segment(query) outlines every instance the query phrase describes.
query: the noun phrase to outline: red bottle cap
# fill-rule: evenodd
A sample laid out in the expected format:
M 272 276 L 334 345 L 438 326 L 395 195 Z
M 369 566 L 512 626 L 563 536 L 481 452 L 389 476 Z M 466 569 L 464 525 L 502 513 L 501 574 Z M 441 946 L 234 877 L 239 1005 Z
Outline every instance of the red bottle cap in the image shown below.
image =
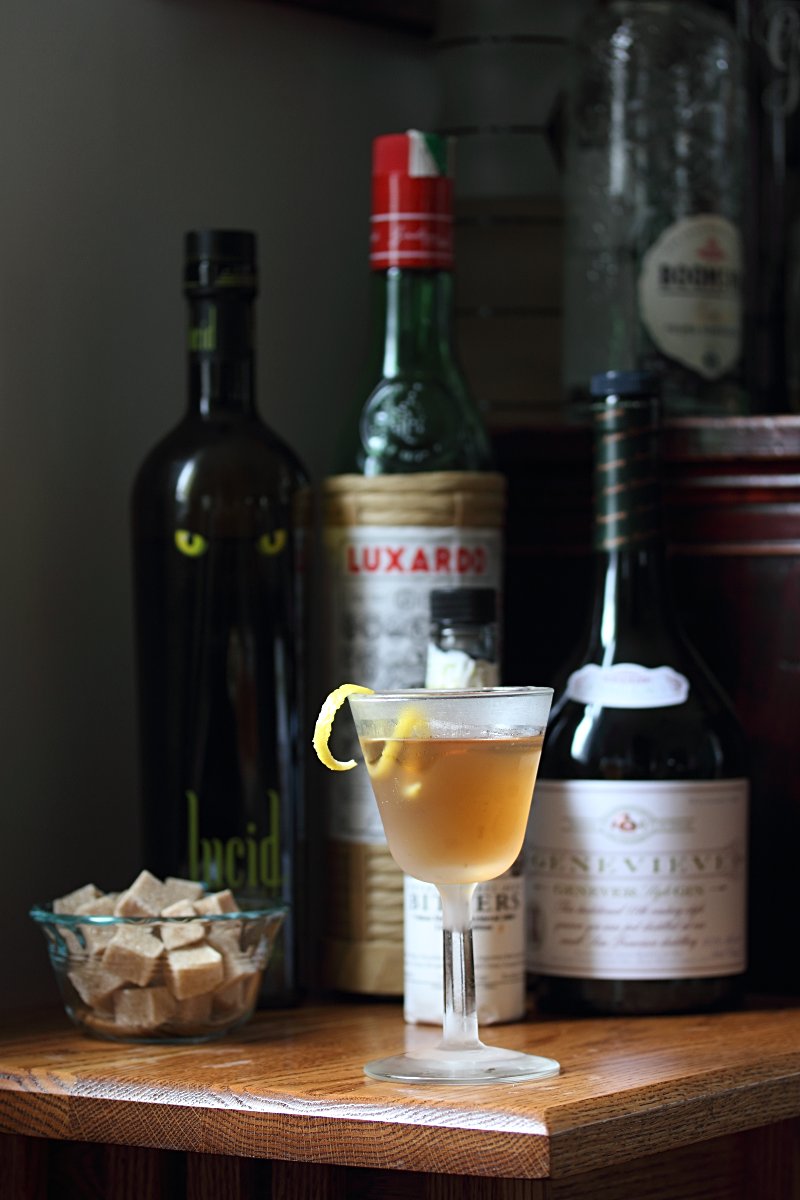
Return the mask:
M 433 269 L 453 269 L 452 206 L 452 139 L 410 129 L 406 133 L 384 135 L 375 139 L 373 145 L 370 267 L 374 270 L 384 270 L 390 267 Z

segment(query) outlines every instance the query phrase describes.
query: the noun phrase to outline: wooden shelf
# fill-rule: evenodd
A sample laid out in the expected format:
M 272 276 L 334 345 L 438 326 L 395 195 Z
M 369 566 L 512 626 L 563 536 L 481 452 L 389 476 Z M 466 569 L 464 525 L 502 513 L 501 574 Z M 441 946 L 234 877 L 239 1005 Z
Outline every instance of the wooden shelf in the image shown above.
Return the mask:
M 323 15 L 345 18 L 371 24 L 381 25 L 404 32 L 427 37 L 433 32 L 435 8 L 429 0 L 274 0 L 285 6 L 308 9 Z
M 746 1177 L 741 1158 L 730 1157 L 744 1134 L 767 1127 L 787 1131 L 796 1156 L 800 1139 L 800 1008 L 778 1007 L 709 1016 L 569 1021 L 534 1020 L 487 1031 L 487 1040 L 556 1056 L 562 1064 L 562 1076 L 545 1082 L 483 1087 L 413 1087 L 376 1083 L 362 1074 L 363 1062 L 401 1045 L 405 1036 L 423 1042 L 438 1038 L 433 1029 L 406 1029 L 398 1005 L 351 1004 L 258 1014 L 247 1028 L 223 1040 L 199 1046 L 134 1046 L 91 1040 L 69 1027 L 61 1014 L 7 1021 L 0 1042 L 0 1131 L 27 1139 L 149 1147 L 168 1151 L 366 1170 L 514 1180 L 562 1181 L 562 1190 L 474 1191 L 475 1196 L 573 1196 L 566 1186 L 604 1178 L 606 1195 L 643 1195 L 641 1162 L 670 1164 L 660 1176 L 658 1196 L 686 1196 L 687 1192 L 663 1190 L 677 1169 L 690 1171 L 700 1145 L 707 1167 L 719 1149 L 720 1167 Z M 692 1191 L 691 1196 L 791 1196 L 797 1194 L 759 1191 Z M 640 1180 L 638 1192 L 607 1190 L 616 1178 Z M 341 1195 L 381 1195 L 348 1187 Z M 390 1195 L 426 1195 L 418 1189 Z

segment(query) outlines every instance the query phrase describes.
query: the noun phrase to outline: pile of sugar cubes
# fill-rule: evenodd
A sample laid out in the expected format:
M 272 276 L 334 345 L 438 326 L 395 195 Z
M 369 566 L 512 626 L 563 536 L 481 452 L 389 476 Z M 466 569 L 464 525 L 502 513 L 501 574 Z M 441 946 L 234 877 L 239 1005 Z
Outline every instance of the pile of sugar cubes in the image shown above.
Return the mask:
M 71 927 L 59 929 L 70 950 L 69 980 L 86 1008 L 75 1015 L 98 1032 L 124 1037 L 173 1032 L 185 1035 L 236 1021 L 254 1007 L 264 958 L 256 959 L 259 938 L 247 946 L 241 921 L 231 918 L 224 921 L 195 921 L 146 924 L 79 924 L 85 950 Z M 106 894 L 90 883 L 53 902 L 53 913 L 58 915 L 187 918 L 240 911 L 230 890 L 206 894 L 202 884 L 169 876 L 163 881 L 144 869 L 126 891 Z

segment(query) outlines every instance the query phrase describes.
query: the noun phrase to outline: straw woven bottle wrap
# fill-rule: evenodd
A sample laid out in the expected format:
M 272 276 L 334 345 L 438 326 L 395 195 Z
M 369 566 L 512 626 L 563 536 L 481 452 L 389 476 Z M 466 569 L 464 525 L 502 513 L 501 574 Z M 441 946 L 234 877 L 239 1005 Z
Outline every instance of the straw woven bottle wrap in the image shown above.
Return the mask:
M 361 683 L 376 689 L 423 687 L 424 683 L 431 589 L 482 585 L 502 591 L 502 534 L 505 505 L 505 479 L 499 474 L 479 472 L 432 472 L 409 475 L 340 475 L 327 479 L 322 487 L 326 583 L 326 682 L 331 688 L 344 681 Z M 325 947 L 325 981 L 331 988 L 373 995 L 401 995 L 403 987 L 403 875 L 389 854 L 366 769 L 361 768 L 329 781 L 325 856 L 328 905 Z M 337 729 L 337 754 L 361 758 L 351 721 L 341 720 Z

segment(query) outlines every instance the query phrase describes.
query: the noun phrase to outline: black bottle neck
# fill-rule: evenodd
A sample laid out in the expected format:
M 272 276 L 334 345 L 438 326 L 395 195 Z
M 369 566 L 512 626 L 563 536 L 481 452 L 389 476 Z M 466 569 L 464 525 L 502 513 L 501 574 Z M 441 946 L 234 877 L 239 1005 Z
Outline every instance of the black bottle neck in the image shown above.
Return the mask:
M 670 598 L 662 524 L 659 472 L 660 458 L 656 402 L 648 400 L 617 400 L 598 406 L 594 412 L 594 500 L 595 504 L 594 545 L 596 564 L 595 598 L 591 642 L 610 661 L 624 634 L 675 630 L 676 623 Z
M 256 412 L 253 337 L 253 295 L 248 292 L 228 291 L 204 296 L 191 296 L 189 300 L 189 412 L 199 416 L 224 415 L 254 416 Z

